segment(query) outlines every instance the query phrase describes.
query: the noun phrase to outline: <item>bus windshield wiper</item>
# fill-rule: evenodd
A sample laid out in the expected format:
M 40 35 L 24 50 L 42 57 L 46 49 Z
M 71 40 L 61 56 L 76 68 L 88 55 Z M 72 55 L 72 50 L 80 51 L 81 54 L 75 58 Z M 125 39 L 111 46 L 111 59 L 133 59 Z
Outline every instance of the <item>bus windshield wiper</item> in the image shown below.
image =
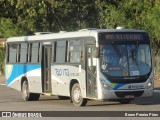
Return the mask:
M 112 46 L 117 54 L 120 59 L 122 55 L 121 54 L 119 49 L 116 45 L 112 44 Z
M 139 45 L 138 41 L 137 41 L 135 53 L 135 57 L 137 55 L 138 51 Z

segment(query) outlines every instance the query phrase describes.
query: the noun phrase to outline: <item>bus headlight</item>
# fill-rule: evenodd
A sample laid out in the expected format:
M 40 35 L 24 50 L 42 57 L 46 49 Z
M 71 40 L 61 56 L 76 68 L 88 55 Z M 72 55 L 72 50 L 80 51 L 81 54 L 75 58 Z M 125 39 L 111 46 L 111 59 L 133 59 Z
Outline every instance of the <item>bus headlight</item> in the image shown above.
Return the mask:
M 148 83 L 146 88 L 149 89 L 151 86 L 152 88 L 152 81 L 151 81 Z
M 110 87 L 107 83 L 106 80 L 102 79 L 100 79 L 101 83 L 101 85 L 102 85 L 104 89 L 108 89 L 109 91 Z

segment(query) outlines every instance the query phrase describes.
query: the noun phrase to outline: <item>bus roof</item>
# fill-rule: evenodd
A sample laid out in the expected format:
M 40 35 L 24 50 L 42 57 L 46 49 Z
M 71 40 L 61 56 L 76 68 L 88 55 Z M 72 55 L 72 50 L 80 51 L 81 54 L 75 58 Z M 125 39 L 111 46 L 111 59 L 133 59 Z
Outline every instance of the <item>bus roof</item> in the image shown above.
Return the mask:
M 103 32 L 147 32 L 143 30 L 139 30 L 125 29 L 82 29 L 82 30 L 70 32 L 65 32 L 53 33 L 41 34 L 26 36 L 15 37 L 11 37 L 7 39 L 7 42 L 11 42 L 26 41 L 31 41 L 46 40 L 58 39 L 71 38 L 86 37 L 96 37 L 98 33 Z

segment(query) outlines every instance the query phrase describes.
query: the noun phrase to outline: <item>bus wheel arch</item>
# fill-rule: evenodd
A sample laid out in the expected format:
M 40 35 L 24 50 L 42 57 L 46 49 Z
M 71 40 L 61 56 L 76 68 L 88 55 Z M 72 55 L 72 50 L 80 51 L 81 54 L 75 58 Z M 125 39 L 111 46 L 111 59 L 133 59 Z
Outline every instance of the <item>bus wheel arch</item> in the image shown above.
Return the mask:
M 25 101 L 35 101 L 39 99 L 40 95 L 41 94 L 35 93 L 31 93 L 29 90 L 29 85 L 28 81 L 26 77 L 22 77 L 21 82 L 21 88 L 22 96 Z
M 71 102 L 73 102 L 74 105 L 78 107 L 83 106 L 85 106 L 87 103 L 87 99 L 83 98 L 82 95 L 80 85 L 78 81 L 79 80 L 71 80 L 70 86 L 70 90 Z
M 69 88 L 70 92 L 70 97 L 71 95 L 71 93 L 73 85 L 77 83 L 79 84 L 78 80 L 76 79 L 72 79 L 70 83 L 70 90 Z

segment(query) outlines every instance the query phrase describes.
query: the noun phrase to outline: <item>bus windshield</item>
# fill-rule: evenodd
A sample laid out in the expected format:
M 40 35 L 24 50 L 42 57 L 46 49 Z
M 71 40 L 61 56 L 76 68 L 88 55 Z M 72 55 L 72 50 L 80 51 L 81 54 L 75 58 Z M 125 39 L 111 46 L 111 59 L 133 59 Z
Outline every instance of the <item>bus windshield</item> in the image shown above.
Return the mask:
M 150 48 L 149 44 L 145 43 L 141 44 L 143 43 L 133 42 L 135 43 L 122 44 L 108 44 L 100 45 L 100 62 L 102 74 L 103 73 L 107 75 L 119 77 L 139 76 L 143 76 L 147 74 L 151 71 L 151 57 Z

